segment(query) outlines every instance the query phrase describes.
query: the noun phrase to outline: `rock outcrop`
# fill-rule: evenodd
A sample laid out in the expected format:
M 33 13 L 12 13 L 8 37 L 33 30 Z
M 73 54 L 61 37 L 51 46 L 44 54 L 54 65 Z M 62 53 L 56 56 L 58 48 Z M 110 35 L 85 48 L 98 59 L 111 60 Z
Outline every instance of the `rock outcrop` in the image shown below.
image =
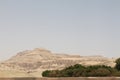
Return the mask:
M 45 49 L 37 48 L 33 50 L 29 50 L 21 52 L 20 52 L 16 55 L 9 59 L 5 61 L 0 63 L 0 77 L 2 73 L 2 77 L 5 76 L 5 77 L 8 76 L 8 72 L 4 73 L 4 76 L 2 72 L 9 71 L 9 73 L 10 75 L 10 72 L 14 72 L 13 75 L 11 75 L 9 76 L 16 77 L 16 73 L 18 77 L 22 76 L 26 76 L 26 77 L 30 76 L 31 77 L 35 76 L 40 77 L 42 72 L 42 71 L 46 70 L 61 69 L 62 69 L 68 66 L 76 64 L 91 65 L 97 65 L 97 64 L 101 65 L 105 64 L 104 65 L 112 66 L 113 67 L 115 65 L 114 60 L 116 59 L 112 59 L 100 56 L 83 56 L 75 55 L 61 54 L 57 54 L 53 53 L 50 51 Z

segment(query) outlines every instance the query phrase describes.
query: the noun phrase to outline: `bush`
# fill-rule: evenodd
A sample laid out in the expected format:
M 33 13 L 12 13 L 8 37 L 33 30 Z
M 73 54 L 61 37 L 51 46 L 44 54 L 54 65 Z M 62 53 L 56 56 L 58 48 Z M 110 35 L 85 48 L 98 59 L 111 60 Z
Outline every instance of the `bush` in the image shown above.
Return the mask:
M 86 67 L 86 71 L 84 72 L 84 76 L 88 76 L 86 77 L 91 76 L 95 77 L 100 76 L 98 77 L 107 76 L 111 76 L 112 72 L 114 72 L 113 68 L 109 67 L 110 66 L 98 65 L 92 65 L 94 66 L 90 66 Z
M 116 77 L 120 76 L 120 72 L 118 71 L 117 71 L 113 73 L 112 76 L 116 76 Z
M 99 69 L 90 70 L 92 71 L 88 72 L 86 76 L 101 77 L 106 76 L 110 76 L 111 74 L 111 73 L 108 69 L 102 68 L 97 68 Z
M 62 77 L 71 77 L 69 76 L 73 77 L 77 77 L 80 76 L 83 71 L 84 71 L 85 67 L 79 64 L 76 64 L 76 65 L 68 67 L 62 70 L 61 71 Z

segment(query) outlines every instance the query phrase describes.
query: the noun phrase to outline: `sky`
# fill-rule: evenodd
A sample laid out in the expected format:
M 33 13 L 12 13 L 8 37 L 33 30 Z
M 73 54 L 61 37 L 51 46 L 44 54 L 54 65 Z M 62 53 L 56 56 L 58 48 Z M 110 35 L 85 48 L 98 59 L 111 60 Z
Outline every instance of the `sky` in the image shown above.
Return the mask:
M 59 53 L 76 54 L 83 56 L 96 55 L 101 55 L 107 57 L 120 57 L 120 0 L 0 0 L 0 60 L 4 60 L 9 58 L 17 53 L 21 51 L 37 48 L 44 48 L 50 50 L 55 53 Z

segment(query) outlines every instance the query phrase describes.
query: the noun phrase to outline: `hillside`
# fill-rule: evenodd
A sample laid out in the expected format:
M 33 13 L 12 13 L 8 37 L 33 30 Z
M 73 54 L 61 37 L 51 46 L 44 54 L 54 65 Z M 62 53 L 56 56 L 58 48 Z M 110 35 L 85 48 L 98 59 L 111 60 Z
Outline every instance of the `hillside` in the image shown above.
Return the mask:
M 33 50 L 27 50 L 22 52 L 16 53 L 18 54 L 5 61 L 0 63 L 0 77 L 20 77 L 22 76 L 29 77 L 27 76 L 32 77 L 41 77 L 41 75 L 42 71 L 47 70 L 62 69 L 68 66 L 76 64 L 91 65 L 96 65 L 96 64 L 112 66 L 113 68 L 114 64 L 115 66 L 114 59 L 107 58 L 102 56 L 85 56 L 73 55 L 63 54 L 53 53 L 50 51 L 45 49 L 37 48 Z

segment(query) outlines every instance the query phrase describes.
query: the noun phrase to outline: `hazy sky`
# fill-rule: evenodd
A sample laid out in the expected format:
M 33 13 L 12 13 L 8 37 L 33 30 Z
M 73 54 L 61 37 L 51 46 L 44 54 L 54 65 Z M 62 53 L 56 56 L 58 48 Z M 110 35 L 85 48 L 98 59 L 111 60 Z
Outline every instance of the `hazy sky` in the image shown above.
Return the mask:
M 83 55 L 102 55 L 108 57 L 120 57 L 120 0 L 0 0 L 0 60 L 9 58 L 11 56 L 15 55 L 17 52 L 41 47 L 44 48 L 48 49 L 54 52 L 65 53 L 69 53 Z

